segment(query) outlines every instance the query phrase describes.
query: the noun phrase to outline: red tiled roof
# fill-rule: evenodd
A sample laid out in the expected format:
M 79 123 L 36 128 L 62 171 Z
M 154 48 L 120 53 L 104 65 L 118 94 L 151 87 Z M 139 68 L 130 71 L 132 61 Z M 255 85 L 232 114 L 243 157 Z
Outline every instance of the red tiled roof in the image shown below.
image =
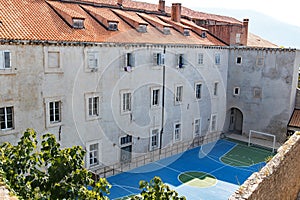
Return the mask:
M 97 12 L 104 16 L 108 16 L 119 22 L 118 27 L 118 31 L 109 31 L 82 8 L 80 4 L 57 1 L 33 0 L 0 0 L 0 13 L 2 25 L 0 27 L 0 39 L 25 40 L 67 41 L 84 42 L 110 42 L 129 43 L 184 44 L 217 45 L 225 45 L 213 37 L 202 38 L 197 34 L 192 31 L 190 36 L 185 36 L 177 31 L 172 29 L 170 35 L 165 35 L 149 24 L 146 33 L 139 33 L 125 22 L 124 19 L 114 13 L 109 8 L 95 7 L 91 7 Z M 76 29 L 71 27 L 54 9 L 60 9 L 72 17 L 84 18 L 84 29 Z M 133 2 L 124 0 L 124 7 L 130 2 L 136 7 L 144 5 L 154 8 L 153 4 L 146 4 L 139 2 Z M 113 5 L 117 0 L 86 0 L 84 1 L 100 2 Z M 135 15 L 136 19 L 145 21 L 133 12 L 126 12 L 126 14 Z M 52 8 L 49 4 L 53 6 Z
M 248 37 L 247 46 L 255 47 L 259 47 L 274 48 L 278 48 L 278 46 L 258 36 L 254 34 L 250 33 L 249 32 Z
M 288 126 L 292 127 L 296 127 L 300 128 L 300 111 L 299 109 L 295 109 L 293 113 L 289 123 Z

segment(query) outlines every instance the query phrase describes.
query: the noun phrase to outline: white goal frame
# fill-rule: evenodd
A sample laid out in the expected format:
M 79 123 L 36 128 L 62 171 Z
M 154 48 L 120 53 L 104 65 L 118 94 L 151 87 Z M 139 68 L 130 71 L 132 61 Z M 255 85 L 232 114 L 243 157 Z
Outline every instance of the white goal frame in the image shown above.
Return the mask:
M 262 132 L 251 130 L 250 129 L 248 140 L 248 146 L 249 146 L 251 145 L 251 137 L 252 133 L 259 134 L 259 135 L 268 136 L 273 138 L 272 152 L 273 154 L 275 150 L 276 136 L 272 134 Z M 254 143 L 252 143 L 252 144 L 256 144 Z

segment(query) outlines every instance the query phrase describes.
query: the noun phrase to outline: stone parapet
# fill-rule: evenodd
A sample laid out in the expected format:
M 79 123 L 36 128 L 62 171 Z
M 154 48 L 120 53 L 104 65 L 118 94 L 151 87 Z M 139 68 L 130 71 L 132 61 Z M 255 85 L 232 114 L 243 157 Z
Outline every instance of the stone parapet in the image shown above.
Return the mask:
M 232 194 L 229 200 L 257 200 L 261 199 L 266 200 L 296 200 L 300 189 L 300 166 L 299 168 L 300 158 L 299 154 L 300 152 L 300 132 L 296 132 L 287 142 L 278 149 L 278 153 L 258 172 L 252 174 L 239 188 L 234 194 Z

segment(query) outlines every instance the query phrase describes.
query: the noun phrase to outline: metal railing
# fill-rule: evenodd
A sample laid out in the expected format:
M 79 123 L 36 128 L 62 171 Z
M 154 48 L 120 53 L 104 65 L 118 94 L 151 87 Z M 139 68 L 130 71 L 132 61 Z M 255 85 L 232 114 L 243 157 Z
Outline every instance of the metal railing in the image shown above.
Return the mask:
M 103 178 L 110 176 L 136 168 L 147 164 L 153 162 L 181 153 L 185 151 L 202 145 L 216 140 L 220 138 L 220 133 L 215 133 L 217 134 L 210 134 L 208 135 L 195 137 L 192 141 L 183 142 L 179 143 L 173 144 L 162 149 L 157 149 L 139 156 L 133 156 L 133 157 L 130 162 L 121 162 L 108 166 L 101 166 L 101 167 L 92 171 L 99 177 L 105 177 Z

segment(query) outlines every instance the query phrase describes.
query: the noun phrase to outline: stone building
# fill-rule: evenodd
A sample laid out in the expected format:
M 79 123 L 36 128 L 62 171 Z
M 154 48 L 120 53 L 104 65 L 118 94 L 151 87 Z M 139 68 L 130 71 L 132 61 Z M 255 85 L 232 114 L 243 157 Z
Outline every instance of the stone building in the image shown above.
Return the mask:
M 63 147 L 81 145 L 87 150 L 86 165 L 89 169 L 94 170 L 115 164 L 129 163 L 141 155 L 150 155 L 168 148 L 193 145 L 202 143 L 205 139 L 210 141 L 217 140 L 221 133 L 232 132 L 239 134 L 246 134 L 252 129 L 274 134 L 281 140 L 294 108 L 300 58 L 298 49 L 283 49 L 248 32 L 248 18 L 241 21 L 228 17 L 197 12 L 175 3 L 168 8 L 163 0 L 159 0 L 157 5 L 127 0 L 72 0 L 68 1 L 52 0 L 25 0 L 21 1 L 7 0 L 0 0 L 0 137 L 0 141 L 16 142 L 26 128 L 32 127 L 40 134 L 47 132 L 55 134 Z

